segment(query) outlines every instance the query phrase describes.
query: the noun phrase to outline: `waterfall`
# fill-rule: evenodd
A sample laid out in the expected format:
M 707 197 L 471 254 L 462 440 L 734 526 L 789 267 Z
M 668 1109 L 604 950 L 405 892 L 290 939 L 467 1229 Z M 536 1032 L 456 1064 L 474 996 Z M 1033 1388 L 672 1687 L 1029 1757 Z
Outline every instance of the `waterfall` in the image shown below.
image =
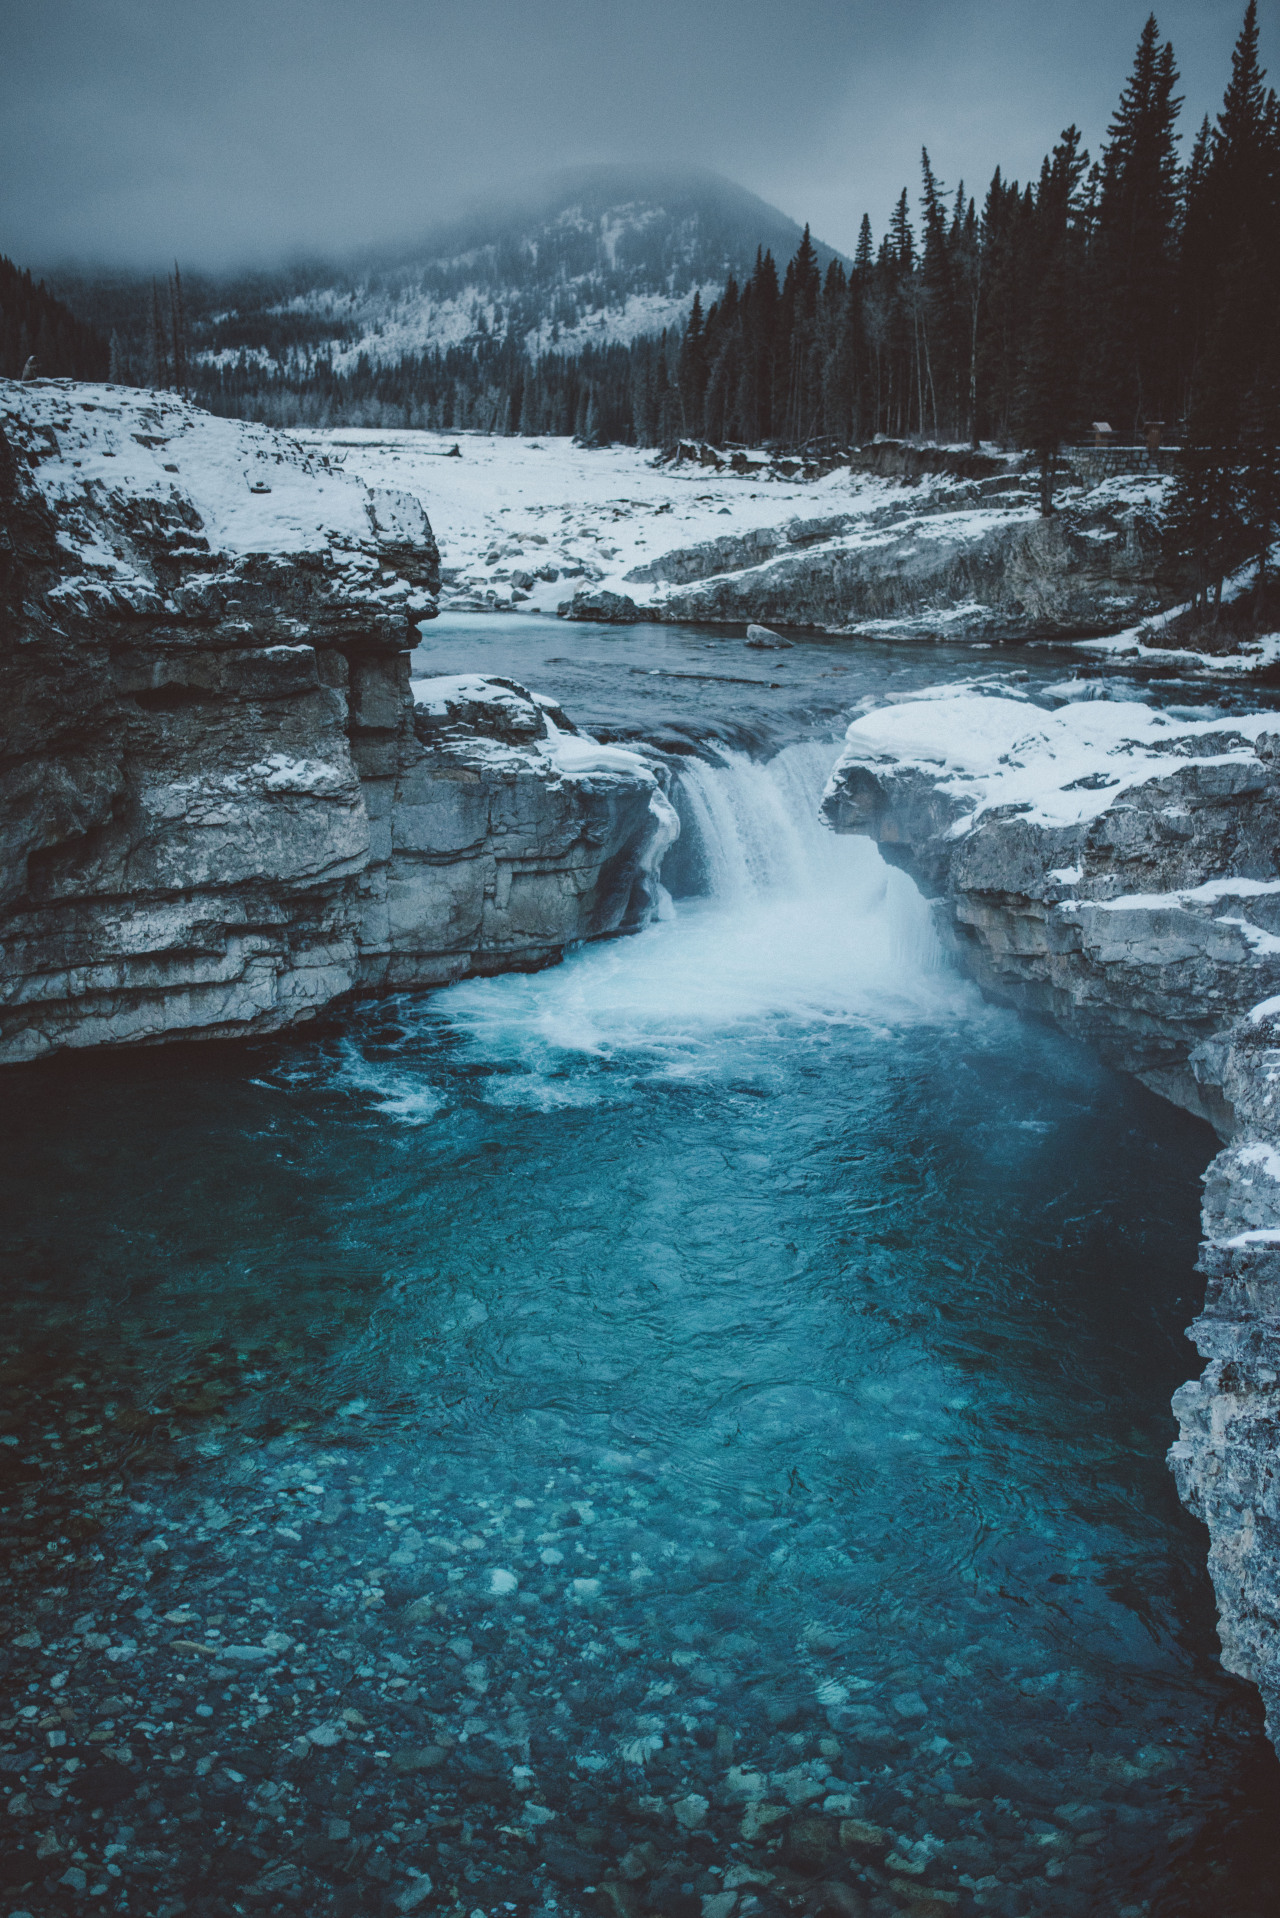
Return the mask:
M 728 1072 L 740 1077 L 759 1071 L 776 1048 L 818 1043 L 835 1023 L 881 1030 L 973 1010 L 973 997 L 946 962 L 927 905 L 906 876 L 887 865 L 871 841 L 830 833 L 817 810 L 835 747 L 811 743 L 789 747 L 765 763 L 731 751 L 682 764 L 671 795 L 682 821 L 681 837 L 662 868 L 675 905 L 636 935 L 583 947 L 548 972 L 463 982 L 433 997 L 433 1006 L 494 1070 L 487 1096 L 505 1103 L 579 1104 L 621 1089 L 632 1071 L 685 1078 Z

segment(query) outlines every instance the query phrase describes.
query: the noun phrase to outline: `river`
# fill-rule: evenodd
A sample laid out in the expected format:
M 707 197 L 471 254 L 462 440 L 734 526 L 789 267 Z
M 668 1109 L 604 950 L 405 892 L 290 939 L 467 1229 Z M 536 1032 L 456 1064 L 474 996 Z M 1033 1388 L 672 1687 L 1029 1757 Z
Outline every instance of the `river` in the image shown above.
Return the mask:
M 687 628 L 595 630 L 511 619 L 428 627 L 414 671 L 484 669 L 526 679 L 594 728 L 668 745 L 682 825 L 662 916 L 637 936 L 576 951 L 558 968 L 365 1005 L 290 1041 L 87 1059 L 14 1075 L 3 1120 L 9 1723 L 44 1767 L 25 1793 L 35 1832 L 3 1865 L 31 1911 L 391 1913 L 408 1910 L 729 1918 L 802 1912 L 1260 1918 L 1280 1877 L 1273 1759 L 1254 1693 L 1219 1668 L 1203 1530 L 1179 1508 L 1165 1465 L 1172 1390 L 1199 1365 L 1181 1330 L 1195 1311 L 1198 1182 L 1213 1136 L 1060 1036 L 989 1005 L 953 971 L 919 895 L 868 843 L 828 835 L 815 809 L 842 720 L 859 700 L 987 670 L 970 649 L 805 643 L 775 655 Z M 987 656 L 1033 688 L 1071 671 L 1060 652 Z

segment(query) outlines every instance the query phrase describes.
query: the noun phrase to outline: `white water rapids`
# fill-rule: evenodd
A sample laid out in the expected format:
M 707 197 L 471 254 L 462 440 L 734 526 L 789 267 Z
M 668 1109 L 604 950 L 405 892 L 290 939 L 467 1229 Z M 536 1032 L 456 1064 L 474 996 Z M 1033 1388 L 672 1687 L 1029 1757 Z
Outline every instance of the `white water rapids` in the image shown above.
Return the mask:
M 540 1081 L 540 1097 L 576 1103 L 599 1095 L 599 1084 L 564 1077 L 572 1057 L 646 1059 L 648 1069 L 679 1075 L 744 1069 L 774 1037 L 851 1022 L 880 1027 L 977 1012 L 977 1001 L 946 962 L 926 904 L 908 878 L 887 865 L 870 841 L 831 833 L 819 818 L 819 800 L 835 749 L 825 743 L 790 745 L 767 763 L 735 752 L 682 765 L 673 795 L 682 818 L 679 864 L 694 895 L 667 902 L 653 923 L 637 935 L 580 949 L 547 973 L 466 982 L 439 995 L 435 1004 L 487 1057 L 518 1058 Z M 494 1090 L 504 1101 L 531 1093 L 532 1085 L 506 1079 Z

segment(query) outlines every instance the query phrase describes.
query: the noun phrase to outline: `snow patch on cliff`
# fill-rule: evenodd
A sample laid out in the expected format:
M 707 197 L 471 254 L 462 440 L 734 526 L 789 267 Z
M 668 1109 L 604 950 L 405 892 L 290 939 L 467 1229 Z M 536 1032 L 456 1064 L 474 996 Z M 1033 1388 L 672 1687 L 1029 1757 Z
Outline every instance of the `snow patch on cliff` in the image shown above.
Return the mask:
M 1119 792 L 1181 765 L 1252 761 L 1252 741 L 1275 726 L 1274 715 L 1258 714 L 1195 721 L 1177 720 L 1137 700 L 1080 700 L 1050 712 L 1015 694 L 938 688 L 861 715 L 848 727 L 844 752 L 834 768 L 826 791 L 831 794 L 852 765 L 913 765 L 937 772 L 939 790 L 969 803 L 951 831 L 962 837 L 995 807 L 1011 808 L 1035 824 L 1070 825 L 1091 819 L 1113 804 Z M 1248 741 L 1214 751 L 1215 740 Z

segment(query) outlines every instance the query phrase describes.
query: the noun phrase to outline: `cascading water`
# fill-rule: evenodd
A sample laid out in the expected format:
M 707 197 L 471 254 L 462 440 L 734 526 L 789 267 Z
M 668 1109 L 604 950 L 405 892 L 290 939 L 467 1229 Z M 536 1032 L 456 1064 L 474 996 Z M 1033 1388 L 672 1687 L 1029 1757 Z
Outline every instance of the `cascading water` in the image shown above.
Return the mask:
M 886 865 L 869 841 L 833 835 L 820 821 L 817 802 L 835 749 L 815 743 L 791 746 L 766 763 L 731 752 L 682 764 L 673 795 L 683 826 L 674 859 L 683 895 L 636 937 L 579 951 L 558 968 L 533 977 L 475 981 L 454 988 L 438 1002 L 453 1026 L 501 1064 L 500 1097 L 585 1098 L 611 1084 L 588 1071 L 565 1084 L 566 1061 L 573 1055 L 669 1073 L 762 1069 L 776 1047 L 806 1043 L 836 1021 L 872 1026 L 965 1015 L 981 1020 L 981 1005 L 947 966 L 926 905 L 908 878 Z M 528 1075 L 511 1077 L 514 1054 Z
M 1256 1697 L 1218 1667 L 1199 1531 L 1177 1505 L 1163 1464 L 1188 1302 L 1204 1132 L 1059 1037 L 984 1005 L 947 964 L 918 893 L 866 843 L 827 834 L 815 809 L 833 749 L 804 744 L 762 763 L 732 754 L 682 764 L 673 794 L 685 828 L 664 869 L 675 904 L 639 935 L 581 949 L 556 968 L 369 1007 L 323 1039 L 173 1062 L 159 1053 L 78 1071 L 72 1100 L 49 1075 L 23 1080 L 0 1124 L 12 1436 L 19 1436 L 39 1548 L 14 1560 L 20 1630 L 36 1617 L 59 1698 L 97 1697 L 105 1736 L 155 1744 L 148 1799 L 121 1756 L 102 1761 L 101 1822 L 59 1833 L 63 1799 L 31 1806 L 59 1841 L 181 1859 L 187 1908 L 202 1912 L 211 1868 L 189 1834 L 219 1831 L 219 1879 L 306 1909 L 722 1918 L 999 1914 L 1001 1918 L 1261 1918 L 1280 1867 Z M 70 1898 L 59 1853 L 47 1909 Z

